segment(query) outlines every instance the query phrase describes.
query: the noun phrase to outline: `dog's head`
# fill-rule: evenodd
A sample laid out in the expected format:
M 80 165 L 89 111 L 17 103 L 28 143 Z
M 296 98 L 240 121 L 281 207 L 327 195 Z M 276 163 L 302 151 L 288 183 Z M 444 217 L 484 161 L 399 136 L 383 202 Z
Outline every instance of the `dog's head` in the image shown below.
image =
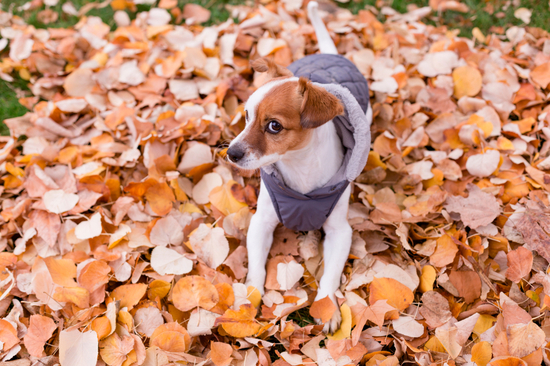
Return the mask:
M 260 87 L 251 95 L 245 105 L 246 127 L 231 143 L 227 152 L 228 160 L 240 168 L 253 170 L 276 162 L 287 152 L 305 147 L 309 142 L 313 129 L 322 125 L 344 112 L 344 108 L 338 99 L 321 87 L 313 85 L 308 79 L 292 77 L 292 73 L 287 69 L 276 64 L 271 60 L 262 58 L 253 62 L 252 67 L 259 72 L 268 72 L 273 79 Z

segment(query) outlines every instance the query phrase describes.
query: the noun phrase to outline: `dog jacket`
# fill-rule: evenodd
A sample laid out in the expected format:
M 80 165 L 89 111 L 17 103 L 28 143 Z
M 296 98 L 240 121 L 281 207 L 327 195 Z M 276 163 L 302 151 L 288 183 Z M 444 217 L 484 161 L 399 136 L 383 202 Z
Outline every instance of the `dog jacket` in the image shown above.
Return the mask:
M 362 171 L 367 161 L 370 148 L 370 124 L 366 117 L 369 100 L 368 83 L 364 77 L 351 61 L 340 55 L 324 54 L 315 54 L 303 58 L 291 64 L 288 68 L 296 77 L 304 76 L 311 80 L 315 85 L 322 87 L 340 99 L 345 108 L 345 114 L 335 117 L 333 121 L 344 148 L 344 157 L 342 165 L 335 175 L 323 186 L 303 195 L 286 186 L 274 163 L 261 169 L 261 177 L 269 194 L 280 222 L 288 228 L 297 231 L 309 231 L 321 228 L 350 182 L 354 180 Z

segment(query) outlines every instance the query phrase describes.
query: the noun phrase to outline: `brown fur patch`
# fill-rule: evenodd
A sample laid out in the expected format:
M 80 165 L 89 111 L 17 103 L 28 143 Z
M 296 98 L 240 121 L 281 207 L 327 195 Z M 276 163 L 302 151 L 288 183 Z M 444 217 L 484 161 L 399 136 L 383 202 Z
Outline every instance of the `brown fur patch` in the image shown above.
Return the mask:
M 300 77 L 300 81 L 289 81 L 273 88 L 258 105 L 255 120 L 248 122 L 254 124 L 243 140 L 250 149 L 262 156 L 270 155 L 276 153 L 282 155 L 288 151 L 301 149 L 309 143 L 313 131 L 312 128 L 319 127 L 344 111 L 343 107 L 337 98 L 322 88 L 315 86 L 308 81 L 304 83 Z M 271 134 L 266 131 L 266 125 L 272 121 L 276 121 L 283 126 L 283 130 L 277 134 Z
M 318 127 L 337 116 L 344 113 L 344 108 L 339 99 L 324 89 L 320 87 L 313 85 L 310 80 L 304 77 L 300 77 L 299 80 L 298 93 L 302 95 L 301 116 L 301 123 L 304 128 L 313 128 Z
M 293 76 L 292 72 L 283 66 L 278 65 L 271 59 L 266 57 L 262 57 L 257 59 L 253 61 L 251 65 L 254 70 L 258 72 L 266 72 L 273 78 Z

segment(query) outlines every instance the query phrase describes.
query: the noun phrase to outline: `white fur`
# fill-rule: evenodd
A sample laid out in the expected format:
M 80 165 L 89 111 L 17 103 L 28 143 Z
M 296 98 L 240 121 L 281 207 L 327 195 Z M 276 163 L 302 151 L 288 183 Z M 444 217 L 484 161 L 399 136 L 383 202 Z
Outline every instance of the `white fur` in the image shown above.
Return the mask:
M 276 154 L 260 157 L 250 151 L 238 164 L 242 168 L 255 169 L 275 163 L 286 184 L 291 188 L 303 194 L 325 185 L 341 166 L 344 155 L 343 147 L 332 120 L 313 131 L 312 137 L 307 146 L 299 150 L 290 151 L 282 155 Z M 337 305 L 335 294 L 340 285 L 340 279 L 351 248 L 352 230 L 347 220 L 347 216 L 351 187 L 348 186 L 323 226 L 326 236 L 324 242 L 324 272 L 319 285 L 316 301 L 328 296 Z M 266 263 L 273 239 L 273 233 L 279 222 L 278 218 L 264 183 L 262 181 L 257 204 L 257 210 L 251 220 L 247 235 L 248 269 L 246 284 L 255 286 L 263 295 L 266 275 Z M 317 2 L 311 1 L 308 5 L 309 16 L 317 34 L 321 53 L 337 54 L 336 48 L 317 13 Z M 292 78 L 265 84 L 253 93 L 247 102 L 245 108 L 248 112 L 250 122 L 255 120 L 257 106 L 274 86 L 297 78 Z M 339 328 L 341 317 L 340 311 L 336 311 L 332 319 L 326 324 L 325 329 L 332 333 Z M 245 130 L 231 144 L 242 143 L 243 138 L 250 130 L 252 123 L 247 122 Z M 370 122 L 372 115 L 372 109 L 366 112 Z
M 308 16 L 314 28 L 317 37 L 319 49 L 323 54 L 339 54 L 324 24 L 320 18 L 318 14 L 318 3 L 315 1 L 310 1 L 308 4 Z
M 283 179 L 287 186 L 300 193 L 305 194 L 325 185 L 338 170 L 342 164 L 344 153 L 340 138 L 338 136 L 333 122 L 330 121 L 313 130 L 312 136 L 310 142 L 302 149 L 290 151 L 281 156 L 277 163 L 275 164 Z

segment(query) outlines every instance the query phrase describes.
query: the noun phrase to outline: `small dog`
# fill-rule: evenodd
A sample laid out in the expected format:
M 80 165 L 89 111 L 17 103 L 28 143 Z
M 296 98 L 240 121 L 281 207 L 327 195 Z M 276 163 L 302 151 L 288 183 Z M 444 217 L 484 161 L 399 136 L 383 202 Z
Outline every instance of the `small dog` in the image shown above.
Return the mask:
M 316 297 L 317 301 L 327 296 L 337 305 L 335 294 L 340 285 L 340 278 L 349 255 L 352 239 L 352 230 L 347 220 L 351 182 L 361 173 L 366 163 L 370 146 L 370 126 L 372 118 L 367 81 L 350 61 L 339 55 L 327 30 L 317 13 L 317 2 L 311 1 L 308 5 L 308 14 L 317 36 L 321 53 L 305 57 L 284 68 L 265 58 L 257 59 L 251 66 L 258 72 L 268 72 L 273 78 L 254 92 L 245 104 L 246 127 L 231 143 L 227 151 L 228 161 L 240 168 L 250 170 L 261 169 L 262 179 L 256 212 L 251 220 L 247 235 L 247 246 L 249 266 L 246 284 L 254 286 L 263 294 L 266 275 L 266 262 L 273 239 L 273 233 L 279 222 L 296 231 L 308 231 L 323 228 L 325 233 L 324 250 L 324 270 Z M 332 333 L 338 329 L 341 321 L 340 311 L 336 311 L 332 318 L 325 326 L 325 330 Z

